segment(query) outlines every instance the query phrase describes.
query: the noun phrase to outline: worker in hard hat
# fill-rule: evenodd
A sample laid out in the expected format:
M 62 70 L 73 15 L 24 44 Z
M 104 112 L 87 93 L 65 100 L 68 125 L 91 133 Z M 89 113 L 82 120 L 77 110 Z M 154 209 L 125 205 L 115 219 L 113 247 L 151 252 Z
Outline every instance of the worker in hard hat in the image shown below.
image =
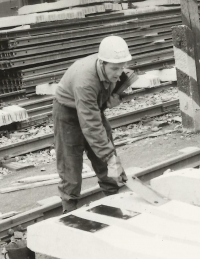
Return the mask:
M 85 151 L 99 180 L 98 182 L 105 195 L 109 195 L 116 194 L 119 189 L 119 184 L 127 180 L 125 173 L 118 157 L 113 143 L 112 132 L 110 125 L 103 112 L 106 107 L 111 108 L 120 104 L 120 97 L 116 94 L 112 93 L 128 61 L 132 60 L 127 44 L 121 37 L 115 36 L 110 36 L 103 39 L 100 44 L 98 54 L 94 54 L 81 59 L 72 64 L 59 82 L 53 107 L 54 131 L 57 162 L 57 168 L 61 181 L 58 187 L 61 196 L 63 208 L 63 212 L 69 212 L 77 208 L 77 203 L 80 196 L 82 180 L 83 154 Z

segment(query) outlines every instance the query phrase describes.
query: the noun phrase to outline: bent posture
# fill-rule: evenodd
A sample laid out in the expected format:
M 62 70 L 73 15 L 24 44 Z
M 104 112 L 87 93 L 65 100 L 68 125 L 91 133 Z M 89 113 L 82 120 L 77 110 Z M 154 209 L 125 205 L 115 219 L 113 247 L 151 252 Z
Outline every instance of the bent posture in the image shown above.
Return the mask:
M 120 104 L 120 99 L 117 94 L 113 94 L 116 84 L 120 77 L 127 62 L 132 59 L 126 43 L 121 37 L 114 36 L 110 36 L 103 39 L 100 45 L 98 54 L 90 55 L 75 62 L 66 72 L 59 83 L 56 94 L 53 107 L 54 130 L 57 162 L 57 168 L 61 181 L 58 187 L 60 192 L 64 213 L 76 209 L 81 190 L 82 178 L 83 152 L 85 151 L 99 180 L 99 184 L 105 195 L 117 194 L 119 188 L 118 183 L 126 180 L 126 176 L 117 155 L 113 142 L 111 128 L 103 112 L 107 107 L 111 108 Z

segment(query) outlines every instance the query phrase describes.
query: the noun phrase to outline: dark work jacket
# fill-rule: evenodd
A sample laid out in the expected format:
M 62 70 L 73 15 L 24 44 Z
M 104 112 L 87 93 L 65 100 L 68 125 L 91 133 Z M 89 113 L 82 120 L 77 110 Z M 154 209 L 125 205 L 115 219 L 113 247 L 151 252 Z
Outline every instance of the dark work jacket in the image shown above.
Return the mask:
M 102 110 L 110 96 L 113 89 L 113 84 L 102 81 L 104 79 L 102 74 L 97 72 L 99 68 L 99 66 L 97 70 L 97 54 L 95 54 L 79 60 L 72 64 L 69 68 L 65 73 L 58 85 L 56 93 L 56 98 L 58 102 L 68 107 L 75 108 L 77 111 L 79 123 L 83 133 L 87 141 L 96 155 L 96 156 L 105 161 L 113 154 L 115 150 L 113 145 L 111 141 L 107 137 L 106 131 L 103 125 L 101 116 Z

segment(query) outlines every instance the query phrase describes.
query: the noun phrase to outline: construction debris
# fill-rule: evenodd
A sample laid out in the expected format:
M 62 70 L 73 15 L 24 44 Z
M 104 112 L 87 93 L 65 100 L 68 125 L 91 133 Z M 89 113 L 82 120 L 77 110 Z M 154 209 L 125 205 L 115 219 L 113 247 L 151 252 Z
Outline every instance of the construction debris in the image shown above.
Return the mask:
M 32 178 L 30 181 L 34 182 L 33 183 L 20 185 L 14 186 L 13 187 L 1 188 L 0 191 L 1 194 L 13 192 L 21 190 L 25 190 L 34 188 L 39 187 L 47 186 L 55 184 L 58 184 L 60 181 L 60 179 L 57 173 L 56 176 L 54 175 L 51 180 L 41 180 L 44 176 L 41 177 L 41 179 L 38 177 L 37 176 L 37 181 L 35 182 L 36 181 Z M 82 177 L 83 179 L 92 177 L 96 175 L 95 172 L 92 171 L 87 173 L 82 174 Z M 29 180 L 24 180 L 28 182 Z
M 14 162 L 10 162 L 6 163 L 8 162 L 3 162 L 2 165 L 4 168 L 4 169 L 6 168 L 11 171 L 14 172 L 12 171 L 17 171 L 30 168 L 34 167 L 34 165 L 30 163 L 26 163 Z
M 13 192 L 21 190 L 25 190 L 34 188 L 39 187 L 47 186 L 55 184 L 58 184 L 60 180 L 58 179 L 54 179 L 52 180 L 44 181 L 35 183 L 17 186 L 4 188 L 1 188 L 0 191 L 1 194 Z
M 10 137 L 7 137 L 3 136 L 0 140 L 0 147 L 3 147 L 11 144 L 20 142 L 26 140 L 27 140 L 44 135 L 51 133 L 53 133 L 53 129 L 49 125 L 45 125 L 47 126 L 33 127 L 31 128 L 23 133 L 24 132 L 15 132 L 12 134 L 10 134 Z
M 12 173 L 9 169 L 1 167 L 0 168 L 0 177 L 3 176 L 7 175 Z
M 162 103 L 173 100 L 178 99 L 178 92 L 177 88 L 174 87 L 174 88 L 153 94 L 145 94 L 141 96 L 135 96 L 133 100 L 127 101 L 122 102 L 120 105 L 111 109 L 106 109 L 105 114 L 106 114 L 108 118 L 123 114 L 129 112 L 130 112 L 144 108 L 146 108 L 150 106 Z
M 41 206 L 45 206 L 43 205 L 47 206 L 50 206 L 51 204 L 55 204 L 57 201 L 58 203 L 61 202 L 61 198 L 58 196 L 54 196 L 41 200 L 37 201 L 37 204 Z
M 41 175 L 29 177 L 21 179 L 20 179 L 16 182 L 21 183 L 32 183 L 46 181 L 50 180 L 57 179 L 59 178 L 58 174 L 50 174 L 48 175 Z
M 4 220 L 3 219 L 9 218 L 18 214 L 20 212 L 12 211 L 11 212 L 5 213 L 0 215 L 0 220 Z M 14 230 L 13 232 L 10 234 L 14 234 Z
M 16 186 L 13 186 L 0 189 L 0 193 L 6 193 L 11 192 L 28 189 L 34 188 L 42 186 L 46 186 L 59 183 L 60 179 L 59 175 L 56 173 L 57 174 L 52 174 L 40 175 L 29 177 L 17 180 L 16 184 L 15 182 L 12 184 Z M 83 163 L 82 178 L 84 179 L 88 178 L 93 177 L 96 175 L 95 173 L 87 164 Z M 41 168 L 41 171 L 46 171 L 46 169 L 45 168 Z

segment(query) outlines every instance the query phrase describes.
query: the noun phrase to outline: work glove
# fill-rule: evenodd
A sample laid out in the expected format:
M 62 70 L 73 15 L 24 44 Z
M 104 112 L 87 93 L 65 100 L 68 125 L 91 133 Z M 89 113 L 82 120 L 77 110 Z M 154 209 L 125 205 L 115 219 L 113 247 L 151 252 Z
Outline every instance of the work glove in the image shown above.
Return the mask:
M 107 102 L 107 108 L 111 109 L 112 108 L 118 106 L 121 102 L 120 96 L 118 94 L 114 93 L 115 94 L 112 94 Z
M 122 183 L 127 181 L 127 178 L 123 168 L 120 161 L 119 157 L 115 155 L 114 155 L 108 160 L 107 165 L 108 163 L 108 177 L 110 177 L 114 179 L 117 183 Z

